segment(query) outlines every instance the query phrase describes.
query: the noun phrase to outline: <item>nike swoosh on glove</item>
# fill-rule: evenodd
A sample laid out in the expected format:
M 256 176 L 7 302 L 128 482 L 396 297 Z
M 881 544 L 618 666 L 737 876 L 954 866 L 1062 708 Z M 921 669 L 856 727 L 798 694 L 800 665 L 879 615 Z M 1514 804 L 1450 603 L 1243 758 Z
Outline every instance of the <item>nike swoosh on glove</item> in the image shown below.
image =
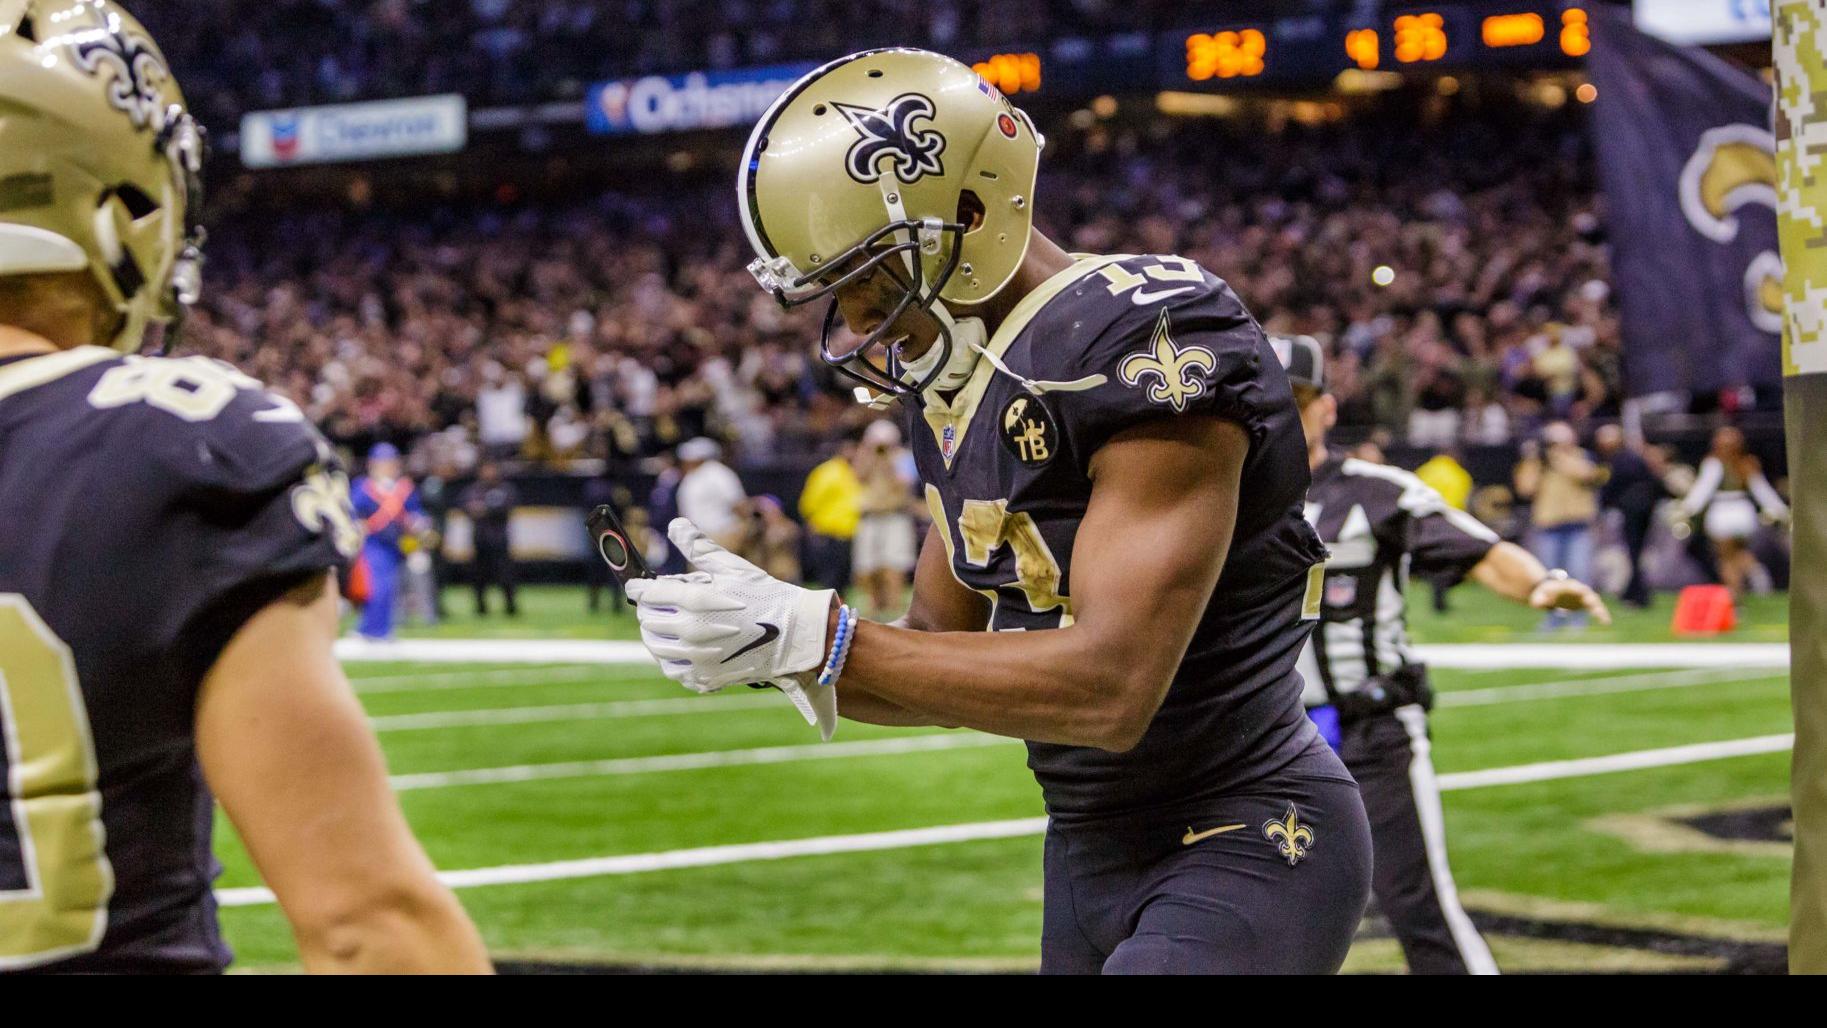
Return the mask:
M 695 569 L 690 574 L 629 581 L 625 592 L 635 602 L 643 642 L 667 676 L 694 691 L 707 694 L 737 683 L 763 683 L 780 689 L 827 741 L 834 733 L 837 701 L 834 686 L 803 687 L 791 676 L 821 668 L 826 657 L 828 616 L 836 593 L 830 590 L 809 590 L 782 582 L 715 543 L 683 517 L 670 524 L 668 536 Z

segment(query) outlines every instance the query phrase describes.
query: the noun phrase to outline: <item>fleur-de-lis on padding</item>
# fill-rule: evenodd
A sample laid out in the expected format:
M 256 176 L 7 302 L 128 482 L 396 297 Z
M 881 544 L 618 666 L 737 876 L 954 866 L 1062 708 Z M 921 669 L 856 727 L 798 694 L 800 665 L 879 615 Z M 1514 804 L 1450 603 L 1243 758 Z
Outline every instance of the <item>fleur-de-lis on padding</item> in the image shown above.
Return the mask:
M 1122 381 L 1131 386 L 1139 386 L 1143 378 L 1151 376 L 1159 380 L 1149 388 L 1149 400 L 1171 405 L 1176 412 L 1184 412 L 1187 402 L 1204 394 L 1207 387 L 1207 377 L 1216 368 L 1217 360 L 1211 350 L 1201 346 L 1179 347 L 1170 336 L 1168 312 L 1164 309 L 1159 316 L 1147 350 L 1130 355 L 1118 366 Z
M 1290 803 L 1284 816 L 1280 819 L 1272 819 L 1263 825 L 1264 838 L 1277 845 L 1278 852 L 1293 866 L 1303 858 L 1314 842 L 1314 834 L 1310 827 L 1300 824 L 1296 807 Z

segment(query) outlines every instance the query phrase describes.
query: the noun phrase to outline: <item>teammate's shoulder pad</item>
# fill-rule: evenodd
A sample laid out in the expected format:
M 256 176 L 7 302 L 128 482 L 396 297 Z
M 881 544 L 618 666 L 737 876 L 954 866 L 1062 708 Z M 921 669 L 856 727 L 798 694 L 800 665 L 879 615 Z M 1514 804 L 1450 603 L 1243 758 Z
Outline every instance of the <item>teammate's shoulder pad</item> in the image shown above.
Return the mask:
M 293 476 L 311 465 L 327 465 L 333 461 L 331 450 L 297 405 L 225 362 L 202 356 L 164 357 L 128 356 L 104 372 L 89 391 L 88 404 L 97 411 L 118 411 L 133 416 L 141 440 L 169 470 L 182 477 L 233 486 L 259 488 Z

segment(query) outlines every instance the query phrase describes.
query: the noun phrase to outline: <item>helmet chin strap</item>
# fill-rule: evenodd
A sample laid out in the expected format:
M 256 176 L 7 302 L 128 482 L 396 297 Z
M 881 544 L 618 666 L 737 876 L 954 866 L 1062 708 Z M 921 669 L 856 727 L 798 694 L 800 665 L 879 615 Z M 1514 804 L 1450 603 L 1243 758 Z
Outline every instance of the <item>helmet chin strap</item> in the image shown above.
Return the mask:
M 980 360 L 987 359 L 997 371 L 1017 381 L 1031 394 L 1038 398 L 1048 391 L 1075 392 L 1097 387 L 1107 380 L 1107 375 L 1094 375 L 1067 382 L 1038 381 L 1017 373 L 988 348 L 989 331 L 980 317 L 954 318 L 941 300 L 935 299 L 927 311 L 941 324 L 941 334 L 920 357 L 903 363 L 897 360 L 899 380 L 910 387 L 926 379 L 944 356 L 944 366 L 928 390 L 928 403 L 933 402 L 933 393 L 954 391 L 965 386 Z M 896 189 L 885 176 L 881 186 L 885 208 L 894 223 L 908 220 Z M 901 253 L 911 282 L 923 282 L 914 250 Z M 950 339 L 951 346 L 942 345 L 942 339 Z
M 953 319 L 940 303 L 935 303 L 929 312 L 941 323 L 943 333 L 951 338 L 952 344 L 949 350 L 936 339 L 919 358 L 901 363 L 902 381 L 912 384 L 922 381 L 937 367 L 942 355 L 947 359 L 930 389 L 948 392 L 961 388 L 971 375 L 982 354 L 986 353 L 987 329 L 980 318 Z
M 927 311 L 941 324 L 941 335 L 951 341 L 949 348 L 936 339 L 919 358 L 901 363 L 899 379 L 911 387 L 927 378 L 944 355 L 945 365 L 929 389 L 948 392 L 961 388 L 970 376 L 982 354 L 986 353 L 987 329 L 980 318 L 954 319 L 941 301 L 935 299 Z M 885 175 L 880 184 L 885 209 L 892 223 L 909 221 L 897 186 Z M 924 282 L 917 263 L 924 254 L 924 246 L 901 254 L 910 282 Z M 924 238 L 913 241 L 924 243 Z

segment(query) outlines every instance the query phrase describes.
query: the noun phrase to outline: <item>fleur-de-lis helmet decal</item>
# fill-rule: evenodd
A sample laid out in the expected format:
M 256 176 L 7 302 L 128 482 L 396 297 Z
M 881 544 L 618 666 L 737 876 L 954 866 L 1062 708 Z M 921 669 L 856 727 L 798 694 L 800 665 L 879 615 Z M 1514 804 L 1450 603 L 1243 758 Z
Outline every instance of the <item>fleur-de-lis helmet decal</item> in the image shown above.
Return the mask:
M 108 86 L 109 102 L 127 115 L 135 127 L 162 131 L 168 112 L 162 93 L 170 74 L 163 60 L 145 37 L 99 12 L 95 16 L 100 25 L 73 37 L 71 49 L 76 65 L 91 74 L 99 74 L 105 66 L 114 72 Z
M 1119 366 L 1119 375 L 1124 383 L 1133 387 L 1140 386 L 1145 377 L 1157 379 L 1147 392 L 1151 401 L 1170 405 L 1177 412 L 1184 412 L 1189 401 L 1203 395 L 1207 388 L 1207 376 L 1216 369 L 1217 361 L 1212 351 L 1202 346 L 1193 345 L 1182 348 L 1171 338 L 1168 312 L 1162 309 L 1146 350 L 1127 356 Z
M 0 0 L 0 80 L 5 80 L 5 146 L 0 148 L 0 179 L 19 195 L 0 211 L 0 245 L 10 272 L 21 274 L 86 271 L 112 315 L 101 342 L 128 354 L 142 349 L 150 326 L 164 325 L 163 342 L 170 346 L 185 309 L 198 298 L 205 233 L 199 219 L 205 138 L 152 34 L 114 0 Z
M 935 111 L 932 100 L 922 94 L 909 92 L 895 97 L 882 110 L 834 101 L 831 105 L 844 116 L 860 136 L 846 154 L 846 172 L 859 183 L 874 183 L 882 177 L 884 162 L 900 182 L 910 185 L 926 175 L 944 175 L 944 167 L 941 156 L 946 146 L 945 136 L 931 127 L 915 127 L 916 120 L 932 121 Z

